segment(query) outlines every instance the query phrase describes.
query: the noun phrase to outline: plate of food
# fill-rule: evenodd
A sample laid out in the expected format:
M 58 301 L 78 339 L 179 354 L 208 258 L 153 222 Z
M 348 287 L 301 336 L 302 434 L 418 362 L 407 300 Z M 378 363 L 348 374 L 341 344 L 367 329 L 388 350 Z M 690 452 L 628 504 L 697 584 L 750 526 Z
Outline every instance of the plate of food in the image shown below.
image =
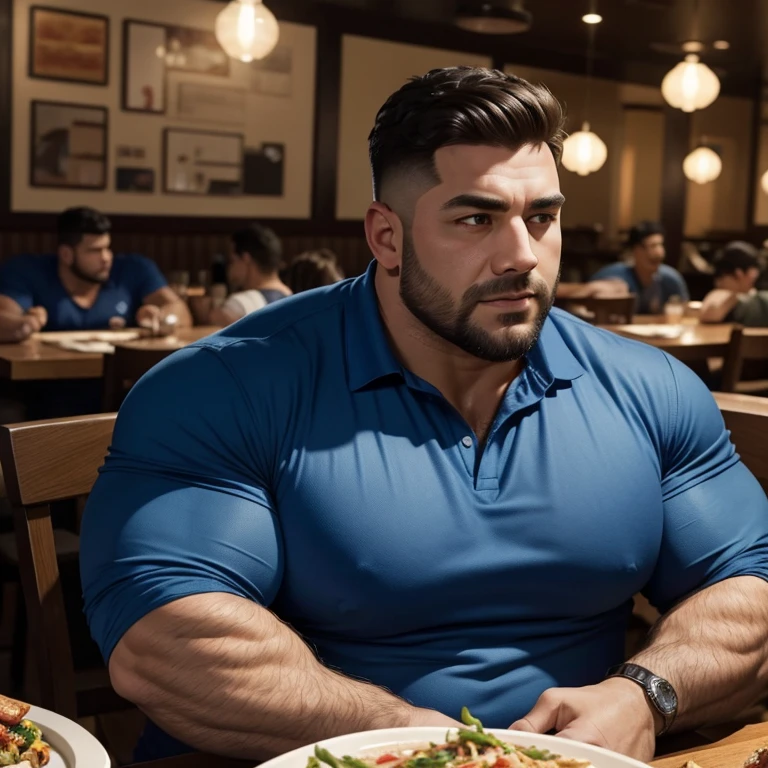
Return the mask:
M 111 762 L 108 754 L 99 741 L 78 724 L 56 713 L 15 700 L 0 695 L 0 765 L 24 768 L 110 768 Z
M 554 736 L 499 729 L 487 729 L 465 709 L 461 712 L 465 728 L 448 729 L 437 727 L 397 728 L 345 735 L 294 750 L 264 763 L 260 768 L 648 768 L 644 763 L 605 749 Z

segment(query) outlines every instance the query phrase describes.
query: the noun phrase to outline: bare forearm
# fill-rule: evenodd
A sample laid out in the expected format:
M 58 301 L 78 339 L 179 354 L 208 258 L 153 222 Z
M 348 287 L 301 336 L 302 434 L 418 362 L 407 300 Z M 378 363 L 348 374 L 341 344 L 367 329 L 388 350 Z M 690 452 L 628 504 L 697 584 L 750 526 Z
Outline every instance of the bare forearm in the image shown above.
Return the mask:
M 323 738 L 356 731 L 410 724 L 416 709 L 385 690 L 332 672 L 321 664 L 301 638 L 264 608 L 230 595 L 218 594 L 187 597 L 152 613 L 128 631 L 110 659 L 110 670 L 116 690 L 139 706 L 153 721 L 176 737 L 198 749 L 238 757 L 263 759 Z
M 717 323 L 723 321 L 731 311 L 735 308 L 738 303 L 738 295 L 734 292 L 722 290 L 715 290 L 706 296 L 703 302 L 699 317 L 700 321 L 706 323 Z
M 765 641 L 768 624 L 768 584 L 757 577 L 746 576 L 727 579 L 687 599 L 659 621 L 652 632 L 648 647 L 631 660 L 669 680 L 678 692 L 679 711 L 673 730 L 683 730 L 723 720 L 738 713 L 763 696 L 768 688 L 768 645 Z
M 193 320 L 186 302 L 182 299 L 178 299 L 162 307 L 163 313 L 166 317 L 174 314 L 178 319 L 177 327 L 191 327 L 193 324 Z

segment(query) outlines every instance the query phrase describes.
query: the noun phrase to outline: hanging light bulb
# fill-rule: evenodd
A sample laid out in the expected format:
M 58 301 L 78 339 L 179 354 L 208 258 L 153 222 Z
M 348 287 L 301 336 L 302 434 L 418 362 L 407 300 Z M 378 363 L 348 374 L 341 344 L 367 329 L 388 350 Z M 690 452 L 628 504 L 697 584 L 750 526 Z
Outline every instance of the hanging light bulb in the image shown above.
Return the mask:
M 713 181 L 718 178 L 722 170 L 722 161 L 719 155 L 709 147 L 701 146 L 688 154 L 683 163 L 683 170 L 686 177 L 693 182 L 700 184 L 704 184 Z
M 761 180 L 761 187 L 763 191 L 767 194 L 768 194 L 768 171 L 767 171 L 762 175 Z
M 262 0 L 233 0 L 217 15 L 215 27 L 216 38 L 228 56 L 244 62 L 263 59 L 275 48 L 279 38 L 279 25 L 273 13 L 263 4 Z
M 563 145 L 562 164 L 568 170 L 583 176 L 600 169 L 607 159 L 607 148 L 605 144 L 595 133 L 591 132 L 589 123 L 585 122 L 582 127 L 581 131 L 571 134 L 565 141 Z
M 700 61 L 698 55 L 691 53 L 686 56 L 684 61 L 679 63 L 664 77 L 661 88 L 663 97 L 673 107 L 678 108 L 685 112 L 692 112 L 696 110 L 705 108 L 714 102 L 720 91 L 720 82 L 716 74 L 708 67 Z

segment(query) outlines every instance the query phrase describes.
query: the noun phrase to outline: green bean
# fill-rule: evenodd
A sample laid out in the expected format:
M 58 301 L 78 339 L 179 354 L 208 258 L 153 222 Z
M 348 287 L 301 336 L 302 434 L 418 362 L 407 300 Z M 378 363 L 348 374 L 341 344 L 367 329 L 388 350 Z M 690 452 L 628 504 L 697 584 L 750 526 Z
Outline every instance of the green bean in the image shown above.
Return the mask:
M 520 749 L 518 751 L 532 759 L 546 761 L 559 759 L 560 755 L 550 753 L 548 750 L 540 750 L 534 747 L 527 749 Z
M 463 729 L 458 730 L 458 736 L 461 741 L 470 742 L 483 746 L 493 746 L 498 747 L 503 746 L 503 742 L 491 734 L 484 733 Z
M 341 768 L 339 761 L 327 750 L 316 745 L 314 750 L 316 758 L 334 768 Z
M 476 725 L 477 732 L 482 733 L 484 732 L 483 726 L 481 721 L 471 715 L 467 707 L 465 705 L 461 711 L 461 719 L 464 724 L 468 726 Z
M 341 762 L 344 768 L 370 768 L 370 766 L 363 761 L 352 757 L 347 755 L 346 755 L 341 758 Z

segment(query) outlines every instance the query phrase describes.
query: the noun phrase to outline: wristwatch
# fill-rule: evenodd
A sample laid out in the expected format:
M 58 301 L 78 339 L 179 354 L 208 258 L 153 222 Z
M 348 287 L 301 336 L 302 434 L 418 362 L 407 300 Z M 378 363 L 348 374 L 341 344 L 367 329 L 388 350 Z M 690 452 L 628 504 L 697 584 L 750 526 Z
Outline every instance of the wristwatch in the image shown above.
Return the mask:
M 643 688 L 647 697 L 653 706 L 663 718 L 663 728 L 656 736 L 661 736 L 669 730 L 673 723 L 677 714 L 678 706 L 678 698 L 673 686 L 665 679 L 654 674 L 648 670 L 638 665 L 630 663 L 623 663 L 610 668 L 606 675 L 606 679 L 612 677 L 624 677 L 634 681 Z

